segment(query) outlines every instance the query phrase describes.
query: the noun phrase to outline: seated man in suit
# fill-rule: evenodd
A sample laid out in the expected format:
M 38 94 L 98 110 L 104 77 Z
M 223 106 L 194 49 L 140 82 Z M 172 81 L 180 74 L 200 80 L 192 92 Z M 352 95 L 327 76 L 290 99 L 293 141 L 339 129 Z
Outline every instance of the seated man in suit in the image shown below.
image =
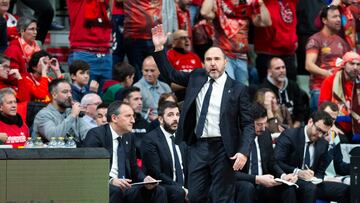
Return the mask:
M 334 121 L 326 111 L 319 111 L 312 114 L 306 126 L 301 128 L 287 129 L 279 136 L 274 152 L 275 158 L 280 167 L 287 173 L 293 173 L 298 174 L 299 179 L 297 183 L 300 187 L 297 191 L 299 196 L 300 202 L 312 203 L 319 199 L 330 201 L 343 202 L 349 202 L 350 193 L 350 189 L 347 185 L 340 183 L 324 181 L 321 182 L 324 176 L 326 167 L 326 162 L 328 155 L 328 142 L 322 138 L 330 129 Z M 314 179 L 315 177 L 321 179 L 320 181 Z
M 161 125 L 146 135 L 142 145 L 142 154 L 144 167 L 150 175 L 157 179 L 163 180 L 160 184 L 166 189 L 168 197 L 168 201 L 174 203 L 184 203 L 185 197 L 187 194 L 187 189 L 184 188 L 185 176 L 182 169 L 186 169 L 186 148 L 185 144 L 181 145 L 177 145 L 173 142 L 175 137 L 174 135 L 177 129 L 180 115 L 179 108 L 176 103 L 168 101 L 158 106 L 158 119 Z
M 242 170 L 236 173 L 237 182 L 236 185 L 236 193 L 235 195 L 237 203 L 252 203 L 259 199 L 262 202 L 289 202 L 293 203 L 296 202 L 296 195 L 295 186 L 290 186 L 276 182 L 275 177 L 294 183 L 298 180 L 297 176 L 292 174 L 285 174 L 284 172 L 275 161 L 273 154 L 272 140 L 270 131 L 266 129 L 267 117 L 266 109 L 260 103 L 254 103 L 253 108 L 252 109 L 256 136 L 252 145 L 252 149 L 250 153 L 250 159 Z
M 84 142 L 84 147 L 103 147 L 107 149 L 111 156 L 109 178 L 110 188 L 110 203 L 118 203 L 124 202 L 131 203 L 163 202 L 167 202 L 165 189 L 155 184 L 150 184 L 131 186 L 131 182 L 150 182 L 156 180 L 149 176 L 145 176 L 143 172 L 138 167 L 136 163 L 136 152 L 133 137 L 129 132 L 131 132 L 134 121 L 134 112 L 130 105 L 116 101 L 109 105 L 107 115 L 107 119 L 109 123 L 92 129 L 88 133 Z

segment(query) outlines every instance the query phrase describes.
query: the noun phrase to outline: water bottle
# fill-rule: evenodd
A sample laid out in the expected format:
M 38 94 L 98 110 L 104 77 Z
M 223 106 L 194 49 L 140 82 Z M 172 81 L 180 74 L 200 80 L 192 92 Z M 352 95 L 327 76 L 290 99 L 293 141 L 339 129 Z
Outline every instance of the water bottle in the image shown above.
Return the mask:
M 34 145 L 35 148 L 42 148 L 43 147 L 43 143 L 41 139 L 41 137 L 37 137 L 35 142 Z
M 58 137 L 57 147 L 60 148 L 65 148 L 65 144 L 64 137 Z
M 66 143 L 66 148 L 76 148 L 76 142 L 75 142 L 73 137 L 71 137 L 73 136 L 69 137 Z
M 34 142 L 30 136 L 26 142 L 25 141 L 24 147 L 27 148 L 33 148 L 34 146 Z
M 48 144 L 48 148 L 57 148 L 57 144 L 56 137 L 51 137 L 50 142 Z

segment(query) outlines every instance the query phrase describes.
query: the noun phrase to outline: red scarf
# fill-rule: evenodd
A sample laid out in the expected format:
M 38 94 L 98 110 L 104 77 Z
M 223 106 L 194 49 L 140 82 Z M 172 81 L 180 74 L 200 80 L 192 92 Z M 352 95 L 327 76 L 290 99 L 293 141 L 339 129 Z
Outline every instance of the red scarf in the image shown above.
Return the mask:
M 18 40 L 23 53 L 23 56 L 27 64 L 30 60 L 32 55 L 36 52 L 40 51 L 40 48 L 36 42 L 37 41 L 32 41 L 31 44 L 27 43 L 22 37 L 19 37 Z

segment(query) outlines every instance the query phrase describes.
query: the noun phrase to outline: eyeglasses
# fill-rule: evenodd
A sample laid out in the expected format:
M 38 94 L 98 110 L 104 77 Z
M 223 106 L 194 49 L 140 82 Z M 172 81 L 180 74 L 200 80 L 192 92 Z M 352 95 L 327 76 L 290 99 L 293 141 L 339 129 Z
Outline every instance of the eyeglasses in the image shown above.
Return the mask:
M 189 40 L 190 39 L 189 36 L 181 36 L 175 39 L 176 40 Z
M 352 66 L 357 65 L 355 66 L 360 66 L 360 63 L 349 62 L 350 65 Z
M 324 134 L 328 134 L 326 133 L 328 132 L 323 130 L 314 123 L 315 128 L 316 130 L 320 135 L 321 136 L 326 135 Z
M 101 102 L 95 102 L 97 103 L 92 103 L 86 105 L 96 105 L 97 106 L 101 104 Z

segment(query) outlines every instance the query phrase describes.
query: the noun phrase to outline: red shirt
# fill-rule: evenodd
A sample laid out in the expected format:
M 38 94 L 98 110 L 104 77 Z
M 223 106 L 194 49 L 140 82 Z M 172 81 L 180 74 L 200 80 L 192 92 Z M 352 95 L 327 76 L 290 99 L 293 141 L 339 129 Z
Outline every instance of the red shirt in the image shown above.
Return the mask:
M 93 48 L 97 52 L 101 52 L 108 53 L 110 47 L 110 43 L 111 29 L 110 23 L 105 23 L 108 17 L 103 17 L 99 15 L 100 20 L 98 21 L 104 22 L 102 26 L 97 26 L 93 25 L 89 27 L 85 27 L 86 20 L 88 20 L 84 17 L 90 15 L 85 12 L 87 7 L 86 2 L 87 4 L 88 0 L 67 0 L 67 5 L 70 22 L 70 30 L 69 37 L 70 45 L 72 49 L 81 48 L 85 48 L 89 49 Z M 94 0 L 89 0 L 92 2 L 97 1 L 97 5 L 96 8 L 101 9 L 99 12 L 106 12 L 106 6 L 108 2 L 101 2 Z
M 14 124 L 10 125 L 0 121 L 0 132 L 5 133 L 7 134 L 8 138 L 6 142 L 3 144 L 8 145 L 12 145 L 13 148 L 17 148 L 24 145 L 26 141 L 29 136 L 29 130 L 25 122 L 22 123 L 24 124 L 20 127 Z
M 345 41 L 341 37 L 337 35 L 327 36 L 321 31 L 316 33 L 309 38 L 306 47 L 306 53 L 318 53 L 317 61 L 314 63 L 318 66 L 323 69 L 330 70 L 337 70 L 335 63 L 337 58 L 341 58 L 347 51 L 350 51 L 349 47 Z M 310 90 L 320 90 L 321 84 L 324 79 L 324 77 L 318 75 L 310 74 Z
M 112 14 L 115 15 L 123 15 L 124 13 L 123 2 L 118 2 L 114 1 L 112 9 Z
M 176 5 L 176 9 L 178 22 L 178 28 L 182 30 L 184 30 L 188 32 L 188 36 L 189 36 L 191 40 L 192 36 L 192 32 L 190 19 L 190 15 L 188 10 L 183 11 L 178 5 Z
M 48 91 L 48 85 L 51 80 L 51 78 L 43 77 L 42 76 L 38 82 L 31 74 L 25 74 L 27 75 L 23 75 L 24 81 L 26 84 L 27 88 L 25 92 L 27 100 L 28 101 L 33 101 L 38 102 L 49 103 L 51 100 L 51 98 Z
M 22 79 L 17 81 L 17 86 L 15 86 L 11 84 L 6 83 L 6 81 L 0 80 L 0 89 L 7 88 L 12 88 L 16 93 L 16 97 L 19 101 L 20 102 L 28 101 L 26 91 L 27 93 L 27 88 L 28 88 L 24 79 L 24 78 Z
M 22 49 L 18 40 L 16 39 L 14 40 L 12 40 L 7 48 L 4 52 L 4 54 L 10 58 L 10 65 L 11 69 L 19 69 L 20 74 L 27 73 L 27 63 L 26 58 L 23 53 Z
M 255 49 L 256 53 L 260 53 L 274 55 L 290 55 L 294 54 L 297 47 L 297 40 L 298 40 L 296 32 L 297 19 L 296 14 L 296 6 L 299 0 L 269 0 L 264 2 L 269 12 L 271 17 L 272 25 L 267 27 L 255 27 L 255 34 L 254 41 Z
M 173 67 L 177 70 L 188 72 L 190 72 L 196 68 L 202 68 L 202 65 L 201 60 L 195 53 L 189 52 L 185 54 L 180 53 L 172 49 L 167 52 L 167 54 L 168 58 Z
M 151 40 L 151 28 L 156 24 L 161 23 L 162 0 L 125 0 L 124 3 L 125 18 L 124 21 L 124 34 L 125 38 Z

